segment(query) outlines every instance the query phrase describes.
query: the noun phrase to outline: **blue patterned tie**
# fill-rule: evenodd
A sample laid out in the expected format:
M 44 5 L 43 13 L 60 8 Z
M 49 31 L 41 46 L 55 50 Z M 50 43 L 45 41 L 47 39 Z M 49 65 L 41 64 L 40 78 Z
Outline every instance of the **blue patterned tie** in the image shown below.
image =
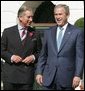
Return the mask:
M 62 40 L 63 36 L 62 33 L 63 35 L 63 29 L 65 28 L 59 27 L 59 31 L 60 29 L 58 36 L 57 42 L 58 50 L 59 50 Z

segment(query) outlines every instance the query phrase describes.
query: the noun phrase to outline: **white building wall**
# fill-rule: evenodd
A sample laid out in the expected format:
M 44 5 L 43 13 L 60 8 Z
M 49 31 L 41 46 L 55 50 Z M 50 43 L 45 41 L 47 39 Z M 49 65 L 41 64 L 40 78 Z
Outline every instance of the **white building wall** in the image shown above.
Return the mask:
M 18 10 L 20 7 L 25 1 L 1 1 L 1 33 L 4 29 L 5 28 L 15 25 L 17 21 L 17 14 Z
M 25 1 L 1 1 L 1 33 L 4 29 L 4 28 L 12 26 L 16 24 L 16 22 L 17 12 L 20 7 Z M 68 5 L 70 9 L 70 13 L 69 22 L 72 24 L 74 24 L 75 21 L 81 17 L 84 17 L 84 5 L 83 1 L 51 1 L 52 3 L 56 5 L 60 3 L 63 3 Z

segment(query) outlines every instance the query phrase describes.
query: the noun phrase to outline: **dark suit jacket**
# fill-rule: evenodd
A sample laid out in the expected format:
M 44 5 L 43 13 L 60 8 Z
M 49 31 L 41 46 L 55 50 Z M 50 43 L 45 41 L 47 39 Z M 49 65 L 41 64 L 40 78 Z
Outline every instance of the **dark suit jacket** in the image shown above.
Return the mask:
M 28 83 L 33 83 L 34 75 L 34 64 L 35 62 L 36 64 L 41 48 L 41 39 L 38 32 L 37 32 L 31 28 L 27 31 L 27 35 L 24 45 L 22 45 L 21 39 L 19 33 L 17 24 L 16 26 L 11 27 L 4 30 L 3 33 L 1 41 L 1 57 L 7 62 L 5 62 L 3 71 L 4 75 L 3 80 L 6 81 L 13 83 L 25 83 L 30 84 Z M 27 65 L 26 64 L 21 62 L 16 64 L 17 63 L 12 63 L 11 60 L 10 61 L 12 55 L 18 55 L 24 59 L 26 57 L 32 54 L 34 55 L 36 60 L 35 59 L 34 63 L 30 63 L 31 64 Z M 31 37 L 30 32 L 34 34 Z M 32 31 L 29 30 L 31 29 Z
M 62 86 L 72 86 L 72 81 L 74 76 L 82 77 L 83 66 L 84 56 L 84 40 L 83 31 L 80 30 L 74 27 L 73 25 L 69 24 L 68 25 L 62 41 L 60 48 L 60 49 L 58 52 L 56 38 L 56 34 L 57 26 L 55 26 L 51 28 L 48 30 L 46 30 L 44 34 L 45 34 L 44 41 L 42 48 L 42 49 L 38 62 L 37 71 L 36 69 L 36 74 L 42 74 L 43 76 L 43 85 L 48 86 L 51 84 L 54 78 L 54 77 L 56 73 L 57 81 L 55 82 L 59 82 Z

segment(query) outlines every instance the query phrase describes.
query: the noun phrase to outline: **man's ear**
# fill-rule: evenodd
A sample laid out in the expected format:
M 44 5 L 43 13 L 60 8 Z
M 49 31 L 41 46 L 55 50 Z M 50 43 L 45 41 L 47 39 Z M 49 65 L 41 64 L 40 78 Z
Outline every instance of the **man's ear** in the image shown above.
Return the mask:
M 22 22 L 22 18 L 24 17 L 20 16 L 19 19 L 20 22 Z

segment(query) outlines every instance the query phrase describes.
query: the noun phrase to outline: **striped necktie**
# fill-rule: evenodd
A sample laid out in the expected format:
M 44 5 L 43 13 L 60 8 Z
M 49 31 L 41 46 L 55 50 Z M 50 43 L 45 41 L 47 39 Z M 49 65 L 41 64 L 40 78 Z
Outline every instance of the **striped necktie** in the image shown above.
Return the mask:
M 21 38 L 22 42 L 26 37 L 26 28 L 22 28 Z
M 25 35 L 25 28 L 22 32 L 21 38 L 22 37 Z
M 59 50 L 63 37 L 63 29 L 65 28 L 59 27 L 59 32 L 57 40 L 58 51 Z

